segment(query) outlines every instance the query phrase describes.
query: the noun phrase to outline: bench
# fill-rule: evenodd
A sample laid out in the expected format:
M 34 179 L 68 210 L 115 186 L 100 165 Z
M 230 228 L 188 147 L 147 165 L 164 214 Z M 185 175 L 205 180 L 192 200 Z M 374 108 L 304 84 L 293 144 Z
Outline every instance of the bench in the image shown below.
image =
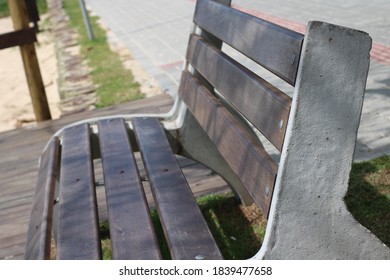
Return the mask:
M 213 170 L 227 181 L 238 198 L 245 204 L 256 203 L 268 219 L 267 229 L 263 244 L 253 259 L 390 259 L 390 249 L 354 219 L 346 208 L 343 199 L 347 189 L 362 107 L 369 62 L 371 39 L 366 33 L 322 22 L 309 22 L 305 36 L 232 8 L 229 0 L 197 0 L 194 16 L 194 28 L 190 37 L 177 98 L 171 111 L 163 115 L 128 115 L 86 120 L 64 128 L 53 136 L 42 153 L 29 228 L 25 258 L 30 259 L 49 259 L 52 234 L 56 242 L 57 259 L 101 259 L 101 251 L 94 171 L 94 159 L 102 159 L 110 235 L 114 259 L 160 259 L 161 255 L 151 219 L 134 153 L 140 152 L 172 258 L 177 259 L 223 259 L 174 155 L 179 154 L 201 163 Z M 234 59 L 239 53 L 249 57 L 251 63 L 270 71 L 272 78 L 267 80 Z M 292 98 L 270 82 L 277 79 L 291 87 L 293 92 Z M 271 145 L 279 154 L 280 159 L 269 153 Z

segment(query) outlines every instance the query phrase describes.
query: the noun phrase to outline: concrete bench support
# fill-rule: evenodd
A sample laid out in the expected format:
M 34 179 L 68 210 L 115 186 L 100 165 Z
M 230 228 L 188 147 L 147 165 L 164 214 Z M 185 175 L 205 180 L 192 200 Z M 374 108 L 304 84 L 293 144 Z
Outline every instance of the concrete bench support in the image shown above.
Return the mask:
M 354 219 L 347 209 L 343 199 L 346 193 L 362 107 L 366 80 L 369 66 L 369 53 L 371 46 L 371 38 L 362 32 L 324 23 L 311 22 L 308 26 L 303 47 L 288 127 L 270 212 L 268 226 L 264 244 L 257 257 L 268 259 L 390 259 L 390 249 Z M 332 162 L 332 164 L 322 164 L 325 162 Z

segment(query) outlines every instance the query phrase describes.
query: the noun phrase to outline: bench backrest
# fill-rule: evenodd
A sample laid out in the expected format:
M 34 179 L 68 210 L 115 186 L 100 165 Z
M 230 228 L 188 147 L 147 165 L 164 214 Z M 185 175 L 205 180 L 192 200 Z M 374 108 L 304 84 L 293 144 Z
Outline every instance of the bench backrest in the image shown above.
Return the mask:
M 344 204 L 343 198 L 346 193 L 360 119 L 368 70 L 371 39 L 366 33 L 322 22 L 309 22 L 305 36 L 290 30 L 239 11 L 230 7 L 230 1 L 198 0 L 194 16 L 196 31 L 190 37 L 186 58 L 188 64 L 182 75 L 179 94 L 191 113 L 208 136 L 231 169 L 237 176 L 268 219 L 266 238 L 258 257 L 265 258 L 334 258 L 341 251 L 341 258 L 359 258 L 362 251 L 349 241 L 347 250 L 339 240 L 345 240 L 345 232 L 352 231 L 363 240 L 375 240 L 375 237 L 365 235 L 361 228 L 354 230 L 354 221 Z M 226 52 L 221 50 L 221 45 L 228 45 L 294 87 L 292 97 L 241 64 Z M 257 136 L 260 132 L 281 153 L 279 163 L 269 155 Z M 309 236 L 306 241 L 301 242 L 304 236 Z
M 232 47 L 290 84 L 294 86 L 297 74 L 298 64 L 304 36 L 295 32 L 248 15 L 226 6 L 213 1 L 206 1 L 200 0 L 197 4 L 194 17 L 195 24 L 202 29 L 199 35 L 195 34 L 191 35 L 187 52 L 187 61 L 195 70 L 193 75 L 188 70 L 183 73 L 179 93 L 191 112 L 216 145 L 219 151 L 232 169 L 239 177 L 263 212 L 267 215 L 278 168 L 278 164 L 267 153 L 261 144 L 257 143 L 253 136 L 236 116 L 242 116 L 257 129 L 280 151 L 283 145 L 291 104 L 291 98 L 286 94 L 253 72 L 247 69 L 231 57 L 221 50 L 221 45 L 216 38 Z

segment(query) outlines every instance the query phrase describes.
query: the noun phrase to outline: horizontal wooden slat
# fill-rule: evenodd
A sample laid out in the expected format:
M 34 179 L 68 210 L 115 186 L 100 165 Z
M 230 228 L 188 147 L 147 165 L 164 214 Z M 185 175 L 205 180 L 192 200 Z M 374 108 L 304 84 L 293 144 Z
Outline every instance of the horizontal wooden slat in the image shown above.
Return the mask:
M 30 219 L 26 245 L 25 259 L 39 259 L 41 260 L 50 258 L 51 230 L 52 230 L 52 214 L 55 186 L 58 174 L 60 150 L 60 140 L 56 137 L 51 140 L 51 141 L 41 157 L 36 188 L 33 202 L 33 206 Z
M 260 143 L 253 138 L 240 124 L 225 107 L 221 105 L 219 100 L 198 83 L 196 79 L 192 78 L 190 73 L 183 72 L 179 94 L 186 103 L 189 109 L 214 143 L 219 151 L 231 168 L 239 177 L 253 198 L 263 211 L 267 217 L 278 166 L 276 162 L 268 155 Z
M 149 210 L 136 164 L 123 119 L 118 118 L 105 120 L 98 123 L 99 132 L 99 136 L 105 183 L 109 225 L 113 259 L 160 259 L 161 257 L 149 213 Z
M 134 118 L 133 123 L 137 140 L 142 156 L 158 211 L 171 254 L 173 259 L 195 259 L 201 256 L 207 259 L 222 259 L 221 255 L 218 249 L 192 193 L 165 136 L 165 134 L 157 118 Z
M 282 147 L 291 105 L 291 98 L 272 85 L 267 82 L 233 60 L 216 48 L 207 43 L 200 37 L 196 35 L 192 35 L 190 41 L 186 59 L 228 100 L 262 132 L 275 146 L 280 152 Z
M 0 50 L 3 49 L 16 46 L 33 43 L 37 41 L 36 34 L 34 28 L 28 28 L 30 29 L 25 29 L 7 33 L 3 34 L 0 34 Z
M 101 252 L 95 188 L 90 139 L 90 129 L 87 123 L 67 128 L 64 132 L 62 142 L 62 152 L 60 176 L 59 197 L 59 216 L 57 248 L 57 259 L 101 259 Z
M 303 39 L 303 35 L 282 27 L 212 1 L 206 0 L 198 0 L 193 21 L 201 28 L 209 32 L 247 56 L 292 85 L 294 85 L 296 77 L 300 54 Z

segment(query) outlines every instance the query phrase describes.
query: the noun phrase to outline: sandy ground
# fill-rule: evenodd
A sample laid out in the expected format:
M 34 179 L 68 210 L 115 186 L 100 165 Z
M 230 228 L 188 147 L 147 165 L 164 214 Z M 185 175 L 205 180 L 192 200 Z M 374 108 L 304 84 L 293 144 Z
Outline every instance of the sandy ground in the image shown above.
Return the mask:
M 35 125 L 35 119 L 21 57 L 19 47 L 11 48 L 0 50 L 0 132 L 9 130 L 25 126 L 31 126 Z M 42 15 L 40 25 L 42 32 L 38 33 L 38 44 L 36 44 L 36 50 L 41 72 L 43 79 L 52 117 L 54 119 L 59 118 L 61 114 L 60 107 L 60 100 L 57 83 L 58 79 L 57 60 L 55 50 L 54 38 L 48 29 L 43 23 L 46 15 Z M 139 82 L 141 86 L 141 91 L 148 97 L 163 93 L 156 80 L 146 73 L 137 61 L 135 61 L 125 46 L 118 41 L 110 30 L 101 21 L 100 23 L 107 33 L 109 43 L 113 51 L 117 52 L 120 56 L 124 67 L 132 71 L 135 80 Z M 10 18 L 4 18 L 0 20 L 0 34 L 13 31 L 12 22 Z
M 0 50 L 0 132 L 13 129 L 27 125 L 33 125 L 35 119 L 23 66 L 19 49 L 17 46 L 12 48 Z M 59 97 L 57 83 L 57 64 L 53 39 L 48 31 L 44 30 L 38 34 L 38 44 L 36 44 L 36 50 L 49 104 L 53 119 L 58 118 L 60 114 L 59 105 Z M 10 18 L 0 19 L 0 34 L 13 31 L 12 23 Z

